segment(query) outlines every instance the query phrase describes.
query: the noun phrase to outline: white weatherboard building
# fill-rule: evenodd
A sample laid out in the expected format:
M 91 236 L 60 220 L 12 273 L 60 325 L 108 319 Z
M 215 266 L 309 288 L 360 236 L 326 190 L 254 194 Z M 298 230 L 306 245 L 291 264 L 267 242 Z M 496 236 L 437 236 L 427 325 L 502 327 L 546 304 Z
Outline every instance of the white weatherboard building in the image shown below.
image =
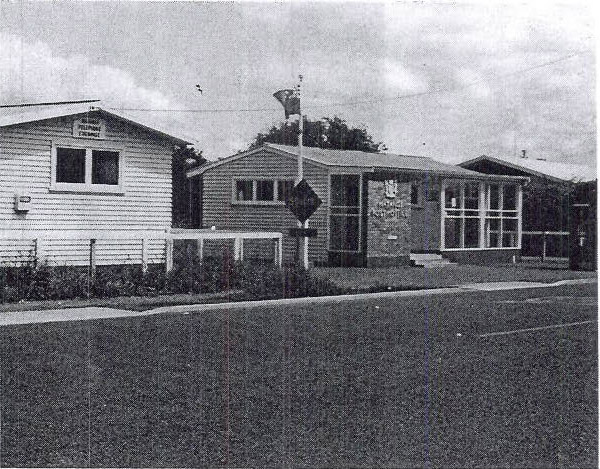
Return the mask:
M 0 265 L 17 265 L 35 258 L 52 264 L 69 265 L 87 265 L 90 260 L 90 240 L 94 239 L 95 263 L 102 264 L 142 263 L 142 255 L 145 263 L 165 262 L 165 239 L 152 239 L 152 234 L 163 233 L 171 228 L 172 183 L 171 160 L 174 146 L 188 145 L 189 139 L 135 121 L 115 111 L 87 105 L 38 106 L 0 109 Z M 139 245 L 144 237 L 148 237 L 143 250 Z

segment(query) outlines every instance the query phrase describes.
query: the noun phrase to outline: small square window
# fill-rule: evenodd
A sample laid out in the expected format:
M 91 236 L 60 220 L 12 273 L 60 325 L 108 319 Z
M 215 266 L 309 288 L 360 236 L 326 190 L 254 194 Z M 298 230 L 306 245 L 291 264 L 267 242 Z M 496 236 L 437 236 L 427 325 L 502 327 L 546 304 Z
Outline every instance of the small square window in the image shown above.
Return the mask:
M 86 149 L 60 148 L 60 147 L 56 149 L 56 182 L 67 183 L 85 183 Z
M 241 201 L 252 201 L 253 195 L 253 185 L 252 181 L 244 180 L 236 181 L 236 200 Z
M 256 200 L 261 201 L 274 201 L 274 180 L 258 180 L 257 183 Z
M 92 150 L 92 184 L 118 185 L 119 181 L 119 153 L 114 151 L 108 151 Z

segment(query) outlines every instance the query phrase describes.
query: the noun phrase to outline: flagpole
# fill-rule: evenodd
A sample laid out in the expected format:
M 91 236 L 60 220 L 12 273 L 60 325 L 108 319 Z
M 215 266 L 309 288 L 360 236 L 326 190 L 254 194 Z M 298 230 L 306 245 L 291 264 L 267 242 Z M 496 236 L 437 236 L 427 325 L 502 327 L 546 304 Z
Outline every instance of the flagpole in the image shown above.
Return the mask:
M 299 148 L 298 157 L 298 183 L 303 179 L 303 118 L 301 107 L 301 87 L 303 76 L 299 75 L 298 93 L 299 105 L 299 129 L 298 144 Z M 305 269 L 308 269 L 309 265 L 308 248 L 308 237 L 304 235 L 303 252 L 303 264 Z M 298 227 L 308 228 L 308 219 L 304 223 L 298 222 Z

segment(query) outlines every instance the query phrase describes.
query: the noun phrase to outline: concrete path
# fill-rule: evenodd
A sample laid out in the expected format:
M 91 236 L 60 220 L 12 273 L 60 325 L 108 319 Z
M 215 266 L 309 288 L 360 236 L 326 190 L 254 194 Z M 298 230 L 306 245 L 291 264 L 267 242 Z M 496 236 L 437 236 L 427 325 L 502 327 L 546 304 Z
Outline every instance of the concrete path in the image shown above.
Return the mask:
M 88 320 L 114 318 L 136 316 L 140 314 L 134 311 L 100 307 L 86 307 L 82 308 L 72 308 L 30 311 L 20 311 L 0 313 L 0 327 L 9 325 L 28 324 L 54 322 L 83 321 Z
M 161 314 L 188 314 L 194 312 L 232 309 L 314 304 L 327 304 L 369 299 L 375 299 L 417 297 L 488 291 L 513 290 L 535 288 L 548 288 L 566 285 L 592 284 L 598 282 L 594 277 L 585 279 L 565 280 L 552 283 L 526 282 L 496 282 L 467 284 L 460 286 L 445 288 L 358 294 L 269 300 L 206 304 L 168 306 L 140 312 L 102 307 L 71 308 L 36 311 L 21 311 L 0 313 L 0 327 L 13 325 L 58 322 L 80 321 L 126 317 L 140 317 Z
M 476 283 L 461 285 L 459 288 L 467 290 L 486 291 L 490 291 L 513 290 L 517 289 L 540 288 L 561 286 L 568 285 L 589 284 L 596 283 L 598 279 L 592 278 L 585 278 L 583 279 L 563 280 L 548 284 L 549 283 L 517 281 L 509 282 L 498 282 Z

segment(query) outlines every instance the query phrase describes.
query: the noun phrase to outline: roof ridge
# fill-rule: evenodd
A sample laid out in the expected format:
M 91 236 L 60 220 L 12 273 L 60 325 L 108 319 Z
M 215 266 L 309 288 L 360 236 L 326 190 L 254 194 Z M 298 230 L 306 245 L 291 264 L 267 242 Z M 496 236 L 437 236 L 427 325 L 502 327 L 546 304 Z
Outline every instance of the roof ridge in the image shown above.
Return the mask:
M 490 158 L 495 158 L 500 160 L 522 162 L 532 162 L 530 161 L 536 162 L 536 161 L 555 164 L 574 166 L 588 167 L 593 168 L 587 164 L 578 163 L 574 163 L 557 160 L 550 160 L 546 158 L 529 158 L 531 157 L 524 158 L 516 156 L 509 156 L 491 157 L 487 155 L 481 155 Z
M 162 135 L 174 141 L 179 145 L 196 143 L 193 139 L 174 130 L 169 129 L 167 124 L 162 124 L 159 122 L 148 121 L 120 111 L 108 110 L 99 105 L 94 106 L 89 103 L 77 103 L 75 104 L 30 106 L 25 108 L 9 108 L 0 109 L 0 128 L 15 125 L 26 124 L 44 120 L 54 119 L 62 117 L 94 112 L 98 112 L 107 116 L 127 122 L 130 124 L 154 133 Z
M 435 159 L 431 156 L 417 155 L 413 155 L 398 153 L 386 152 L 388 151 L 380 152 L 369 152 L 362 150 L 346 149 L 328 148 L 324 148 L 312 146 L 304 145 L 302 149 L 315 149 L 326 152 L 330 151 L 347 152 L 352 152 L 376 155 L 385 155 L 402 157 L 411 158 L 418 158 Z M 295 145 L 290 145 L 274 143 L 270 142 L 266 142 L 262 145 L 273 146 L 285 147 L 294 148 L 299 148 Z

